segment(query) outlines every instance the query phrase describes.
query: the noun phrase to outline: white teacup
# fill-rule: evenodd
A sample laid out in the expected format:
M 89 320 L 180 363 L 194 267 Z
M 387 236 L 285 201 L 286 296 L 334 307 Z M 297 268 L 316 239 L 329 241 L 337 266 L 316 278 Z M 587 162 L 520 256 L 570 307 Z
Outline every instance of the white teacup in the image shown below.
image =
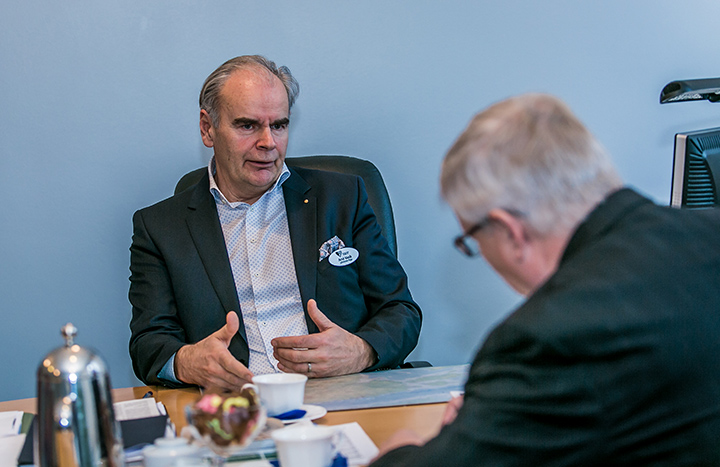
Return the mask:
M 189 444 L 187 439 L 181 438 L 167 438 L 163 437 L 155 440 L 153 445 L 149 445 L 143 448 L 142 452 L 144 459 L 144 465 L 147 467 L 164 467 L 175 466 L 180 460 L 201 460 L 201 451 L 199 447 L 193 444 Z
M 330 427 L 308 424 L 300 424 L 271 432 L 271 436 L 275 443 L 279 462 L 282 467 L 326 467 L 331 466 L 335 455 L 334 439 L 335 429 Z
M 254 376 L 252 380 L 258 391 L 262 404 L 265 408 L 269 416 L 275 416 L 293 410 L 298 409 L 302 406 L 304 399 L 304 392 L 307 376 L 301 374 L 285 373 L 277 373 Z

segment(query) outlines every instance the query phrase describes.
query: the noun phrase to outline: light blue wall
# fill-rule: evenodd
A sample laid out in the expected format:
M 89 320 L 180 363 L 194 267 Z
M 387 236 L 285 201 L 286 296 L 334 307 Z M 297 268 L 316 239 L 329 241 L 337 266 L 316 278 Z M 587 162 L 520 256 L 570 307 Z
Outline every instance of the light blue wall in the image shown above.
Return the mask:
M 711 0 L 577 1 L 350 1 L 125 1 L 49 1 L 5 2 L 0 8 L 0 198 L 0 323 L 0 400 L 35 396 L 35 370 L 43 355 L 60 344 L 59 327 L 70 320 L 79 328 L 79 343 L 97 348 L 110 364 L 114 387 L 136 385 L 127 351 L 130 308 L 127 298 L 131 213 L 168 196 L 180 175 L 206 163 L 209 156 L 198 135 L 197 93 L 204 78 L 225 59 L 245 53 L 260 53 L 290 67 L 302 86 L 293 120 L 289 155 L 348 154 L 373 160 L 384 174 L 395 209 L 401 260 L 409 274 L 411 289 L 426 314 L 416 357 L 441 365 L 468 362 L 484 333 L 520 300 L 480 261 L 467 261 L 450 248 L 450 240 L 459 230 L 447 207 L 438 200 L 438 169 L 443 154 L 474 113 L 496 100 L 524 91 L 546 91 L 562 96 L 612 152 L 626 181 L 661 202 L 668 203 L 674 132 L 720 125 L 720 105 L 699 102 L 659 106 L 659 90 L 670 80 L 719 76 L 720 3 Z

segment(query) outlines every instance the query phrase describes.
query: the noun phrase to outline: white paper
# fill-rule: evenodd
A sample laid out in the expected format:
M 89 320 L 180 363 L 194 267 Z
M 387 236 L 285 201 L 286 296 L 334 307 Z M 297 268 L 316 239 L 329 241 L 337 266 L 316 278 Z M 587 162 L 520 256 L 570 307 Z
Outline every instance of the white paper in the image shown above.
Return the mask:
M 17 434 L 13 436 L 0 437 L 0 466 L 16 466 L 18 458 L 22 449 L 26 435 L 24 434 Z
M 154 398 L 142 398 L 144 399 L 139 399 L 113 403 L 115 416 L 118 421 L 152 417 L 161 415 L 158 404 Z
M 23 412 L 19 411 L 9 411 L 5 412 L 0 412 L 0 437 L 18 435 L 20 431 L 22 422 Z
M 362 428 L 356 421 L 348 424 L 337 425 L 333 427 L 340 432 L 337 449 L 347 460 L 349 466 L 362 465 L 367 465 L 379 452 L 377 447 Z

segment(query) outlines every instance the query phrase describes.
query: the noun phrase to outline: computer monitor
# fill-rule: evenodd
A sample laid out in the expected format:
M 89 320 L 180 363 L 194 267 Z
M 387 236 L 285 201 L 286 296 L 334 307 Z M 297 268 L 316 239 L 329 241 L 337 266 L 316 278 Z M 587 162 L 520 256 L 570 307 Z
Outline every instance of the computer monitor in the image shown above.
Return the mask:
M 671 194 L 671 206 L 681 208 L 707 208 L 720 206 L 720 128 L 702 130 L 676 134 L 675 138 L 674 161 Z

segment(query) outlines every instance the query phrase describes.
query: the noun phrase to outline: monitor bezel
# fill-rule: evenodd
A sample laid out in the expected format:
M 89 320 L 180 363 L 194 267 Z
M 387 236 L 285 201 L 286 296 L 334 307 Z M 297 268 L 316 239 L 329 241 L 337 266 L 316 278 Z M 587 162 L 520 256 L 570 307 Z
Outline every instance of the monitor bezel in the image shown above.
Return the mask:
M 705 146 L 699 142 L 714 137 L 718 142 L 712 147 L 720 153 L 720 127 L 708 129 L 677 133 L 675 139 L 673 170 L 670 203 L 671 207 L 696 209 L 716 207 L 720 204 L 720 171 L 713 172 L 712 165 L 708 159 L 707 153 L 711 148 Z M 689 165 L 692 159 L 696 162 L 703 160 L 705 170 L 710 178 L 711 185 L 710 190 L 714 199 L 710 202 L 697 202 L 687 203 Z

